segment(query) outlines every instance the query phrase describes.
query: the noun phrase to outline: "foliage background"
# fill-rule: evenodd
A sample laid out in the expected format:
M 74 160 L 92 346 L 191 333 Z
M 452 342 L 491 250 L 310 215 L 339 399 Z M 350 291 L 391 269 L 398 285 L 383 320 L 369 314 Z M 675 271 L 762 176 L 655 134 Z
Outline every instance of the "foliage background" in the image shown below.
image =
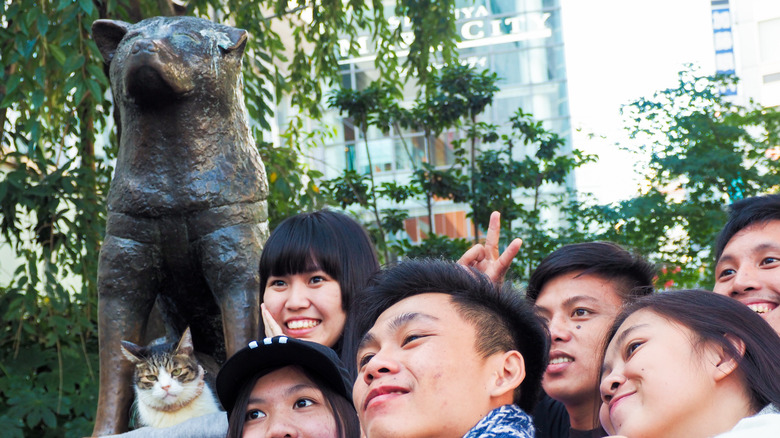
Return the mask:
M 584 193 L 551 200 L 538 197 L 543 183 L 560 184 L 575 167 L 596 159 L 581 153 L 559 154 L 563 141 L 519 108 L 507 133 L 479 121 L 479 114 L 491 103 L 495 76 L 461 67 L 456 63 L 454 1 L 401 0 L 392 14 L 409 17 L 415 36 L 408 58 L 398 59 L 391 48 L 400 42 L 400 29 L 389 28 L 379 0 L 276 1 L 272 0 L 191 0 L 182 8 L 168 0 L 2 0 L 0 12 L 0 234 L 20 260 L 7 284 L 0 284 L 0 426 L 3 436 L 89 436 L 97 399 L 96 268 L 105 222 L 105 200 L 121 130 L 113 116 L 106 70 L 90 34 L 94 19 L 108 18 L 134 22 L 149 16 L 181 14 L 207 16 L 248 30 L 251 36 L 245 57 L 245 93 L 257 143 L 267 167 L 271 188 L 271 227 L 290 214 L 331 205 L 367 209 L 373 218 L 367 223 L 385 260 L 400 256 L 433 255 L 455 257 L 472 243 L 433 235 L 421 246 L 387 236 L 400 234 L 404 211 L 372 208 L 381 197 L 398 202 L 448 197 L 469 204 L 476 224 L 484 229 L 489 210 L 498 209 L 503 212 L 505 238 L 522 237 L 525 241 L 514 270 L 521 282 L 543 256 L 564 243 L 605 238 L 634 248 L 659 263 L 659 286 L 711 285 L 710 244 L 725 217 L 723 206 L 740 197 L 778 190 L 777 165 L 771 153 L 778 144 L 780 118 L 773 109 L 735 105 L 720 97 L 719 86 L 733 78 L 702 77 L 694 71 L 681 72 L 679 88 L 664 91 L 626 107 L 627 125 L 649 159 L 646 187 L 633 199 L 614 205 L 595 205 Z M 318 117 L 326 100 L 350 118 L 388 130 L 416 130 L 432 137 L 449 128 L 464 131 L 457 162 L 447 170 L 420 165 L 408 186 L 374 186 L 369 175 L 345 174 L 332 181 L 321 181 L 321 174 L 302 164 L 308 146 L 324 140 L 320 134 L 304 131 L 303 116 Z M 364 90 L 337 90 L 338 39 L 356 36 L 360 31 L 372 34 L 382 81 Z M 285 128 L 283 147 L 273 147 L 266 136 L 274 105 L 284 98 L 301 111 Z M 397 101 L 405 77 L 416 78 L 420 91 L 419 106 L 403 109 Z M 561 227 L 544 222 L 542 210 L 561 207 L 569 216 Z M 285 27 L 292 33 L 293 45 L 284 45 L 279 32 Z M 520 192 L 534 202 L 520 205 L 512 200 Z M 523 147 L 525 159 L 512 158 Z M 337 91 L 327 96 L 326 85 Z

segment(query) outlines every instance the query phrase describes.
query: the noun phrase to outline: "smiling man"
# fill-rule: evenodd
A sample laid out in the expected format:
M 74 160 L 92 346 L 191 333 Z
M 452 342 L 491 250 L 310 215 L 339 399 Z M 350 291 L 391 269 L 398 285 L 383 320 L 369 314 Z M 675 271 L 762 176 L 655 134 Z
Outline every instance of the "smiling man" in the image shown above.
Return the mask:
M 746 305 L 760 315 L 780 334 L 780 269 L 780 195 L 767 195 L 743 199 L 731 205 L 729 219 L 720 234 L 716 246 L 716 263 L 714 292 L 736 299 Z
M 547 256 L 531 275 L 526 295 L 528 300 L 534 304 L 537 312 L 548 324 L 551 340 L 549 363 L 543 378 L 543 388 L 548 397 L 544 397 L 533 414 L 540 438 L 588 438 L 605 436 L 606 432 L 598 426 L 597 412 L 600 404 L 598 389 L 601 343 L 612 323 L 624 304 L 651 293 L 654 267 L 640 257 L 615 244 L 607 242 L 589 242 L 564 246 Z
M 540 383 L 548 352 L 547 334 L 543 324 L 519 293 L 508 288 L 500 290 L 485 276 L 452 263 L 430 260 L 418 260 L 405 262 L 380 274 L 373 285 L 363 295 L 362 312 L 356 325 L 359 344 L 357 357 L 358 375 L 353 391 L 353 399 L 364 431 L 368 438 L 397 437 L 475 437 L 479 436 L 534 437 L 534 429 L 529 415 L 524 412 L 533 409 L 540 389 Z

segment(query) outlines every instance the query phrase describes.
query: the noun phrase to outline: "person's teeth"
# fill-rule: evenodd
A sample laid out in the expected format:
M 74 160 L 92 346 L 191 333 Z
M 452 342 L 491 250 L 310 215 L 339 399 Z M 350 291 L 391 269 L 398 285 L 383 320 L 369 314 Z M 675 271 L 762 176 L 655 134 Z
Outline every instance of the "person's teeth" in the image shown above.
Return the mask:
M 315 320 L 294 320 L 287 323 L 288 328 L 293 329 L 299 329 L 312 328 L 318 325 L 320 323 Z
M 770 308 L 768 304 L 749 304 L 748 307 L 755 312 L 759 314 L 763 314 L 769 312 Z
M 560 358 L 556 358 L 549 361 L 549 364 L 552 365 L 569 362 L 572 362 L 573 360 L 572 358 L 566 357 L 558 357 Z

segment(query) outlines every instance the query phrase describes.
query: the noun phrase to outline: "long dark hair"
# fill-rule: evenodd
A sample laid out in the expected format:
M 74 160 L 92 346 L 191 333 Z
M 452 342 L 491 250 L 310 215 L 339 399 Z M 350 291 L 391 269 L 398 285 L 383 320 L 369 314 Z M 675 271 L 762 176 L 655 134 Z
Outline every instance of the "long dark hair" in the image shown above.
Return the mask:
M 623 310 L 614 323 L 607 335 L 604 351 L 622 323 L 634 312 L 644 309 L 651 311 L 662 317 L 687 327 L 696 336 L 694 347 L 705 345 L 716 345 L 737 360 L 738 366 L 737 371 L 751 399 L 751 406 L 756 412 L 769 404 L 780 405 L 780 337 L 766 321 L 746 306 L 730 298 L 703 290 L 682 290 L 661 293 L 640 299 Z M 735 338 L 743 342 L 745 347 L 744 354 L 733 343 L 728 337 Z
M 321 270 L 338 281 L 341 290 L 342 308 L 348 313 L 356 294 L 362 290 L 373 273 L 379 270 L 379 265 L 372 242 L 363 227 L 353 219 L 343 214 L 328 210 L 322 210 L 317 212 L 297 214 L 282 221 L 271 234 L 262 252 L 259 269 L 261 289 L 261 300 L 269 277 L 274 276 L 290 275 Z M 334 347 L 339 354 L 340 348 Z M 265 333 L 262 326 L 260 333 Z
M 299 367 L 306 377 L 312 381 L 323 394 L 325 400 L 334 417 L 339 438 L 360 438 L 360 426 L 356 411 L 352 403 L 334 390 L 320 377 L 303 367 Z M 276 370 L 264 370 L 253 377 L 244 385 L 239 393 L 233 408 L 229 413 L 229 424 L 226 438 L 242 438 L 249 399 L 251 393 L 255 385 L 260 378 Z

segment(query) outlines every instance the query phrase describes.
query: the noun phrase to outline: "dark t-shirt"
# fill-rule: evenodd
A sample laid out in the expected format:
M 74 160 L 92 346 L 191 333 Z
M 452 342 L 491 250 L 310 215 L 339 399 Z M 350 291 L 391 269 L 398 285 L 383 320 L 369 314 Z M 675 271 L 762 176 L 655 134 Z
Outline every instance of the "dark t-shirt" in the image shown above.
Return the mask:
M 608 435 L 602 428 L 587 431 L 571 429 L 569 416 L 563 404 L 555 400 L 544 394 L 534 410 L 533 416 L 536 433 L 536 438 L 600 438 Z
M 570 423 L 568 414 L 563 404 L 544 394 L 534 410 L 533 417 L 537 438 L 569 438 Z
M 588 430 L 585 431 L 581 430 L 570 429 L 569 438 L 599 438 L 607 436 L 606 432 L 603 428 L 599 427 L 598 429 Z

